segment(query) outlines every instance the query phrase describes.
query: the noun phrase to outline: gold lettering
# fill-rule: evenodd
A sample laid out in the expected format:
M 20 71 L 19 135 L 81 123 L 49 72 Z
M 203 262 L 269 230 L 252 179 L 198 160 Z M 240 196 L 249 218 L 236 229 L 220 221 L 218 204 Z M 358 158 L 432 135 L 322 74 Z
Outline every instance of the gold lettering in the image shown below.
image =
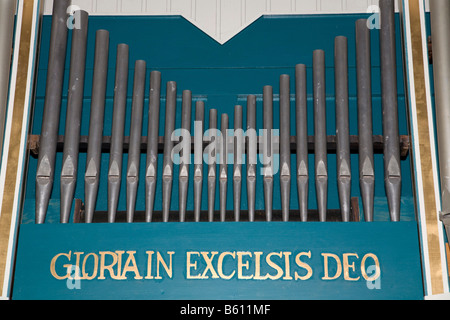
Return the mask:
M 201 279 L 202 276 L 200 274 L 196 276 L 191 275 L 191 268 L 193 267 L 195 271 L 197 268 L 197 261 L 196 261 L 193 263 L 191 263 L 191 255 L 195 255 L 200 256 L 200 253 L 195 251 L 190 251 L 186 253 L 186 257 L 187 261 L 186 260 L 186 265 L 187 271 L 186 269 L 187 274 L 186 278 L 189 279 Z
M 118 261 L 118 257 L 117 254 L 111 251 L 100 251 L 99 253 L 101 258 L 100 259 L 100 276 L 97 278 L 102 280 L 105 279 L 105 270 L 108 270 L 112 279 L 119 279 L 120 275 L 116 275 L 115 276 L 113 268 L 115 264 L 116 265 Z M 112 256 L 113 260 L 113 262 L 109 265 L 105 265 L 105 256 L 108 255 Z
M 217 252 L 211 252 L 211 257 L 208 257 L 208 252 L 201 252 L 201 254 L 203 257 L 207 265 L 202 275 L 202 279 L 207 279 L 206 273 L 210 270 L 212 275 L 212 278 L 215 279 L 219 278 L 219 277 L 214 269 L 214 268 L 212 265 L 212 261 L 215 255 L 219 253 Z
M 115 252 L 117 255 L 117 278 L 113 278 L 118 280 L 122 280 L 126 279 L 126 276 L 122 275 L 122 270 L 121 272 L 122 266 L 122 256 L 125 252 L 126 251 L 122 251 L 116 250 Z
M 238 279 L 250 279 L 254 276 L 252 275 L 248 276 L 244 276 L 242 272 L 244 266 L 248 271 L 249 267 L 249 261 L 248 261 L 245 263 L 243 263 L 243 259 L 241 258 L 245 255 L 246 256 L 252 256 L 252 253 L 250 252 L 237 252 L 238 260 Z
M 295 280 L 305 280 L 310 279 L 313 273 L 313 271 L 309 264 L 306 263 L 301 261 L 301 256 L 306 256 L 309 258 L 311 258 L 311 251 L 307 251 L 309 252 L 302 252 L 297 255 L 295 259 L 296 263 L 298 266 L 307 270 L 307 274 L 304 276 L 299 276 L 297 272 L 294 273 L 295 277 Z
M 290 277 L 290 260 L 289 258 L 291 254 L 291 252 L 283 252 L 283 253 L 285 257 L 285 277 L 284 275 L 283 280 L 291 280 L 293 279 L 291 275 Z
M 355 266 L 354 262 L 350 264 L 349 263 L 349 257 L 352 256 L 356 257 L 358 260 L 358 255 L 355 253 L 344 253 L 343 256 L 343 263 L 344 275 L 344 279 L 348 281 L 355 281 L 359 280 L 360 277 L 354 278 L 350 277 L 350 273 L 349 269 L 351 268 L 354 273 L 355 271 Z
M 255 274 L 253 278 L 253 279 L 258 280 L 264 280 L 268 278 L 268 275 L 262 277 L 260 273 L 261 271 L 260 265 L 261 267 L 260 259 L 263 252 L 254 252 L 255 258 Z
M 138 280 L 143 278 L 144 277 L 140 276 L 139 272 L 134 255 L 137 252 L 135 251 L 127 251 L 128 257 L 124 267 L 122 275 L 120 279 L 127 279 L 126 274 L 128 272 L 134 272 L 135 274 L 134 279 Z
M 147 277 L 146 275 L 145 279 L 153 279 L 153 276 L 151 275 L 152 269 L 152 258 L 154 251 L 146 251 L 147 257 L 148 255 L 147 264 Z
M 56 263 L 57 259 L 61 256 L 65 256 L 69 261 L 70 263 L 71 257 L 71 252 L 70 250 L 68 254 L 64 253 L 60 253 L 53 257 L 51 261 L 50 267 L 50 271 L 53 277 L 59 280 L 63 280 L 68 278 L 69 276 L 69 272 L 65 272 L 67 273 L 63 276 L 59 276 L 56 272 Z M 65 264 L 64 267 L 67 268 L 68 264 Z
M 282 252 L 276 253 L 278 252 L 270 252 L 266 257 L 266 261 L 269 266 L 278 271 L 276 275 L 270 275 L 269 273 L 267 274 L 268 278 L 272 280 L 276 280 L 280 278 L 283 274 L 283 269 L 271 260 L 271 257 L 274 256 L 274 255 L 279 257 L 282 258 Z
M 166 252 L 169 256 L 169 266 L 167 266 L 166 262 L 165 262 L 160 253 L 161 252 L 157 252 L 157 274 L 155 278 L 156 279 L 162 279 L 162 277 L 160 275 L 160 265 L 162 265 L 166 272 L 166 274 L 170 277 L 168 278 L 172 278 L 172 255 L 176 252 L 170 251 Z
M 332 280 L 336 279 L 341 275 L 342 271 L 342 267 L 341 262 L 338 256 L 334 254 L 328 253 L 322 253 L 322 255 L 324 258 L 324 277 L 322 277 L 322 280 Z M 328 265 L 328 259 L 329 257 L 333 258 L 336 262 L 337 263 L 337 267 L 336 274 L 332 277 L 329 276 Z
M 235 272 L 235 270 L 229 275 L 225 275 L 223 272 L 223 261 L 226 255 L 232 256 L 232 257 L 234 260 L 236 256 L 236 252 L 224 252 L 220 254 L 218 258 L 218 273 L 220 277 L 220 278 L 228 280 L 232 278 L 234 276 Z
M 68 277 L 72 279 L 79 280 L 84 278 L 80 278 L 79 269 L 80 271 L 80 256 L 85 253 L 83 252 L 74 252 L 74 254 L 76 257 L 76 267 L 78 268 L 75 268 L 75 276 L 76 277 L 72 278 L 70 276 Z
M 98 267 L 98 256 L 94 253 L 89 253 L 84 257 L 82 267 L 82 275 L 83 275 L 82 279 L 89 280 L 90 280 L 94 279 L 97 275 Z M 94 268 L 91 276 L 90 277 L 86 271 L 86 263 L 87 259 L 91 256 L 93 256 L 94 260 Z
M 376 255 L 371 253 L 367 253 L 363 258 L 361 264 L 361 271 L 363 278 L 367 281 L 374 281 L 378 279 L 380 277 L 381 273 L 379 261 Z M 371 258 L 372 258 L 375 264 L 376 270 L 375 274 L 371 277 L 368 276 L 366 272 L 366 266 L 365 268 L 366 259 L 370 257 Z

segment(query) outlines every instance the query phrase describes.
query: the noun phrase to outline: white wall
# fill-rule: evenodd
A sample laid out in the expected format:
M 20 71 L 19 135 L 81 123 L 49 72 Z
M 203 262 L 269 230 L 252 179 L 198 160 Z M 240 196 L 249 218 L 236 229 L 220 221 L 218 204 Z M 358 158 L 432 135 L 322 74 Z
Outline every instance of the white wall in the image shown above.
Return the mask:
M 220 43 L 224 43 L 249 25 L 263 14 L 318 14 L 341 13 L 365 13 L 371 5 L 377 5 L 379 0 L 72 0 L 72 3 L 87 11 L 92 15 L 181 15 Z M 53 0 L 45 0 L 45 14 L 51 14 Z M 428 8 L 428 0 L 425 1 Z

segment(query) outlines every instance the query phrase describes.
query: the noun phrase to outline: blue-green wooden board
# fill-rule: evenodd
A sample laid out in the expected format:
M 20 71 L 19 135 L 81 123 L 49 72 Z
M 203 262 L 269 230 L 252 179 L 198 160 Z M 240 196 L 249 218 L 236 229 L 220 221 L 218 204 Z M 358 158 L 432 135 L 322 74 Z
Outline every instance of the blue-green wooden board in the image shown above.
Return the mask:
M 239 299 L 289 300 L 308 299 L 423 299 L 423 294 L 416 222 L 332 223 L 259 223 L 211 223 L 115 224 L 21 225 L 13 292 L 13 299 L 203 299 Z M 104 279 L 100 279 L 101 251 L 124 251 L 120 264 L 122 273 L 129 255 L 125 252 L 133 251 L 140 279 L 135 279 L 136 272 L 127 272 L 124 280 L 113 280 L 108 271 L 104 272 Z M 57 279 L 51 274 L 51 261 L 57 254 L 71 252 L 71 259 L 60 255 L 56 260 L 54 269 L 57 276 L 64 276 L 67 272 L 66 264 L 76 264 L 77 252 L 81 252 L 79 265 L 82 269 L 84 259 L 89 253 L 93 253 L 86 259 L 85 272 L 90 276 L 97 275 L 91 280 L 79 280 L 78 289 L 75 280 Z M 190 267 L 189 276 L 202 275 L 206 267 L 205 259 L 194 253 L 187 259 L 187 252 L 207 252 L 210 259 L 213 252 L 217 252 L 212 259 L 212 265 L 217 274 L 219 255 L 224 252 L 236 252 L 234 256 L 224 256 L 222 270 L 225 276 L 234 275 L 229 279 L 213 279 L 213 274 L 209 269 L 205 275 L 209 279 L 188 279 L 188 262 L 194 265 Z M 379 261 L 380 277 L 373 281 L 365 281 L 360 267 L 366 254 L 373 254 Z M 342 268 L 342 274 L 335 280 L 324 280 L 325 272 L 324 257 L 326 253 L 338 255 Z M 257 261 L 255 252 L 262 252 L 260 260 L 260 274 L 263 278 L 267 273 L 275 278 L 279 270 L 267 263 L 266 256 L 273 252 L 282 256 L 272 255 L 270 260 L 284 271 L 279 279 L 254 280 Z M 307 280 L 295 280 L 295 271 L 300 276 L 307 276 L 307 269 L 299 267 L 294 258 L 301 252 L 310 252 L 311 256 L 302 256 L 300 260 L 310 266 L 312 274 Z M 160 266 L 161 279 L 157 279 L 157 251 L 169 267 L 170 261 L 168 252 L 172 252 L 172 277 Z M 364 264 L 367 275 L 375 277 L 374 259 L 367 257 Z M 337 263 L 331 257 L 328 264 L 329 278 L 337 273 Z M 153 251 L 151 279 L 145 279 L 148 275 L 148 251 Z M 250 252 L 242 256 L 242 267 L 238 267 L 238 252 Z M 112 256 L 105 254 L 105 266 L 113 263 Z M 344 268 L 344 254 L 350 254 L 348 260 L 350 267 Z M 242 277 L 253 277 L 253 279 L 239 279 L 238 270 L 242 270 Z M 113 274 L 117 275 L 119 261 L 113 266 Z M 359 280 L 345 280 L 344 275 L 346 268 L 350 278 Z M 96 273 L 94 254 L 98 257 Z M 286 255 L 289 259 L 289 268 L 286 267 Z

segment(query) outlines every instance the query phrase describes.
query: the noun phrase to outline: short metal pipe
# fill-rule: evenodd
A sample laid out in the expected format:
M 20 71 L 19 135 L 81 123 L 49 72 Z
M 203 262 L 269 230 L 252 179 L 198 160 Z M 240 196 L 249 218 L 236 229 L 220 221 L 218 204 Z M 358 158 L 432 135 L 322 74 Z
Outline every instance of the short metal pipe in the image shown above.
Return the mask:
M 395 38 L 395 13 L 394 0 L 379 0 L 380 12 L 380 53 L 381 75 L 382 108 L 383 120 L 384 154 L 384 163 L 385 187 L 388 203 L 391 221 L 400 221 L 401 185 L 400 151 L 399 140 L 398 103 L 397 96 L 398 92 L 397 87 L 396 43 Z
M 357 76 L 357 97 L 358 119 L 359 151 L 359 168 L 360 190 L 362 199 L 365 221 L 373 221 L 374 209 L 374 185 L 375 181 L 374 170 L 372 115 L 371 70 L 370 31 L 367 27 L 367 19 L 361 19 L 356 22 L 356 54 Z
M 214 219 L 215 205 L 216 183 L 217 157 L 217 151 L 219 147 L 219 142 L 217 134 L 217 128 L 218 117 L 216 109 L 211 109 L 209 113 L 209 131 L 208 138 L 213 146 L 215 146 L 214 151 L 214 155 L 208 154 L 208 173 L 207 177 L 208 189 L 208 221 L 213 223 Z M 214 142 L 211 141 L 214 140 Z
M 142 120 L 145 90 L 146 70 L 146 62 L 143 60 L 138 60 L 135 62 L 134 81 L 132 103 L 132 108 L 128 156 L 126 185 L 127 195 L 127 222 L 129 223 L 133 222 L 139 181 L 140 162 L 141 152 Z
M 108 176 L 108 222 L 111 223 L 115 222 L 116 215 L 119 198 L 120 189 L 122 177 L 123 149 L 124 129 L 125 121 L 127 97 L 128 76 L 129 54 L 129 48 L 127 44 L 119 44 L 117 48 L 115 86 L 113 108 L 112 132 L 111 141 L 109 165 Z
M 264 197 L 266 220 L 268 221 L 272 221 L 273 204 L 273 165 L 274 153 L 272 149 L 273 131 L 273 86 L 264 86 L 263 91 L 263 141 L 262 145 L 263 153 L 263 179 Z
M 226 218 L 227 198 L 228 173 L 227 158 L 228 160 L 228 138 L 227 133 L 229 126 L 229 120 L 227 114 L 221 114 L 221 137 L 222 135 L 221 144 L 220 155 L 219 178 L 219 182 L 220 204 L 220 221 L 224 222 Z
M 3 140 L 8 97 L 8 92 L 10 76 L 11 66 L 12 47 L 14 32 L 14 26 L 16 7 L 17 0 L 4 0 L 0 2 L 0 153 L 3 146 Z
M 234 131 L 233 142 L 234 150 L 233 179 L 233 193 L 234 215 L 235 221 L 240 221 L 241 200 L 242 178 L 242 167 L 244 150 L 244 146 L 243 125 L 243 107 L 240 105 L 236 105 L 234 113 Z
M 45 222 L 48 206 L 52 191 L 55 171 L 55 161 L 60 115 L 62 92 L 67 43 L 67 34 L 68 30 L 66 23 L 68 18 L 67 9 L 71 2 L 70 0 L 54 1 L 52 20 L 46 87 L 43 116 L 36 177 L 36 223 L 41 224 Z
M 180 222 L 185 222 L 186 210 L 187 198 L 189 183 L 189 165 L 191 153 L 191 140 L 190 142 L 191 125 L 192 94 L 190 90 L 184 90 L 182 94 L 182 111 L 181 128 L 184 132 L 182 136 L 183 136 L 183 141 L 181 141 L 183 148 L 181 158 L 179 176 L 179 208 Z M 184 141 L 184 139 L 189 137 L 189 141 Z
M 350 154 L 349 119 L 348 75 L 348 57 L 347 38 L 343 36 L 339 36 L 335 38 L 335 94 L 336 116 L 336 139 L 337 149 L 336 153 L 337 165 L 337 180 L 340 205 L 342 220 L 346 222 L 350 221 L 351 197 L 351 177 Z
M 290 196 L 291 168 L 291 163 L 290 158 L 291 154 L 290 149 L 290 76 L 286 74 L 280 76 L 280 171 L 280 187 L 282 211 L 282 217 L 283 221 L 288 221 L 289 219 Z
M 153 216 L 155 196 L 157 179 L 158 157 L 159 131 L 160 106 L 161 84 L 161 73 L 158 71 L 152 71 L 150 75 L 150 85 L 149 102 L 148 119 L 147 146 L 145 180 L 146 178 L 146 205 L 145 222 L 151 222 Z
M 94 64 L 90 117 L 89 130 L 88 147 L 86 160 L 85 183 L 85 222 L 90 223 L 92 222 L 96 205 L 100 175 L 102 141 L 104 124 L 104 118 L 107 76 L 108 72 L 109 40 L 109 32 L 106 30 L 97 30 L 96 37 Z
M 171 203 L 172 188 L 173 180 L 173 162 L 171 154 L 173 147 L 173 142 L 171 136 L 175 129 L 176 104 L 177 96 L 177 84 L 173 80 L 166 83 L 166 106 L 165 113 L 166 111 L 164 142 L 163 167 L 163 200 L 162 204 L 163 212 L 163 222 L 168 222 Z
M 301 221 L 306 222 L 308 219 L 308 190 L 309 176 L 308 145 L 307 118 L 307 96 L 306 73 L 306 65 L 302 64 L 298 64 L 295 69 L 296 83 L 296 127 L 297 169 L 297 183 L 299 207 Z
M 78 11 L 74 15 L 81 20 L 79 22 L 79 28 L 73 29 L 69 82 L 68 98 L 66 114 L 66 123 L 63 154 L 63 161 L 61 175 L 61 180 L 60 223 L 68 223 L 70 216 L 77 181 L 79 146 L 81 121 L 81 117 L 83 104 L 85 72 L 88 23 L 89 17 L 87 11 Z
M 450 71 L 450 40 L 448 36 L 450 32 L 450 1 L 430 0 L 431 29 L 432 43 L 433 65 L 435 96 L 436 127 L 438 144 L 439 164 L 441 195 L 441 213 L 447 217 L 443 221 L 446 226 L 447 232 L 447 238 L 450 239 L 450 225 L 449 221 L 450 207 L 450 108 L 450 83 L 449 79 Z
M 204 123 L 205 105 L 204 101 L 200 100 L 196 102 L 195 118 L 194 133 L 194 140 L 195 138 L 194 147 L 194 218 L 196 222 L 200 221 L 201 206 L 202 200 L 203 171 L 203 137 Z
M 326 221 L 327 207 L 328 183 L 327 149 L 326 118 L 325 72 L 325 54 L 323 50 L 315 50 L 313 53 L 313 61 L 314 107 L 314 114 L 315 166 L 316 195 L 319 214 L 319 219 L 321 222 Z
M 247 100 L 247 168 L 247 195 L 248 209 L 249 221 L 252 222 L 255 220 L 255 212 L 256 190 L 256 181 L 257 173 L 256 175 L 257 153 L 257 144 L 256 121 L 256 95 L 248 95 Z

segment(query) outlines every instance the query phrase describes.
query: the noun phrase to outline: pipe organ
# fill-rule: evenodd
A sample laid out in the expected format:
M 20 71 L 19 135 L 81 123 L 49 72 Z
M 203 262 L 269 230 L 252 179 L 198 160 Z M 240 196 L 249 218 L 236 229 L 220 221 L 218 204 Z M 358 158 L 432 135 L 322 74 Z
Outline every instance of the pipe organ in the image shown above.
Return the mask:
M 12 299 L 40 298 L 223 299 L 313 299 L 317 298 L 374 299 L 422 299 L 427 286 L 422 283 L 420 223 L 417 211 L 414 136 L 411 132 L 409 98 L 403 16 L 394 10 L 394 0 L 379 0 L 379 28 L 372 26 L 369 14 L 311 16 L 305 15 L 262 17 L 225 44 L 216 43 L 180 17 L 91 16 L 83 9 L 71 12 L 71 0 L 53 2 L 53 14 L 43 18 L 32 115 L 33 121 L 27 136 L 25 174 Z M 37 275 L 29 272 L 31 260 L 36 265 Z

